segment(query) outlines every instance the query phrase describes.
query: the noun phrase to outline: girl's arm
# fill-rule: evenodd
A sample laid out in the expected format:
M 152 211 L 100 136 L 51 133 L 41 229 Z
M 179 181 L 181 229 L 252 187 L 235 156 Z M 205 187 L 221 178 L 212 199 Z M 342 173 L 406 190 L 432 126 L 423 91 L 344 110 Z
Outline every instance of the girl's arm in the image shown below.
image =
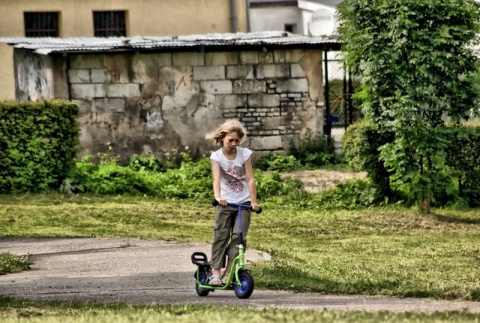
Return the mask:
M 221 173 L 220 170 L 220 166 L 218 162 L 212 160 L 211 163 L 213 182 L 213 189 L 215 200 L 217 200 L 221 206 L 226 206 L 227 202 L 226 200 L 221 197 L 220 180 Z
M 244 163 L 246 173 L 247 181 L 248 186 L 250 194 L 251 205 L 256 212 L 259 208 L 259 206 L 257 203 L 256 184 L 254 176 L 253 168 L 251 160 L 251 158 L 250 158 Z

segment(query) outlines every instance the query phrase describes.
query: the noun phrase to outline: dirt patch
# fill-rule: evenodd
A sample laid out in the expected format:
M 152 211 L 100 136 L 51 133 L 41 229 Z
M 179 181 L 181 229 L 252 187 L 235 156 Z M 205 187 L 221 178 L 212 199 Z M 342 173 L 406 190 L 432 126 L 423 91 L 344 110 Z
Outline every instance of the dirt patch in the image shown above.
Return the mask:
M 296 179 L 300 180 L 304 185 L 305 190 L 311 193 L 315 193 L 323 191 L 334 188 L 338 184 L 347 180 L 354 179 L 364 178 L 367 174 L 364 172 L 359 172 L 359 173 L 330 170 L 323 170 L 319 169 L 317 170 L 305 170 L 297 171 L 286 173 L 281 174 L 282 178 L 290 177 Z

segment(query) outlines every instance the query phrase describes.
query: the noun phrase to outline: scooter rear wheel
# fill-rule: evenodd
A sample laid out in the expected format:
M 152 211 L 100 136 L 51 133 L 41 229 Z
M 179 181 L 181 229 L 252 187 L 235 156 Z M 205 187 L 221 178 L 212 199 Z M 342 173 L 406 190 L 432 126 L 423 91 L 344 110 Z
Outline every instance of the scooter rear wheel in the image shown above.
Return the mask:
M 195 287 L 196 289 L 197 295 L 203 297 L 208 296 L 209 292 L 209 290 L 200 288 L 199 286 L 200 282 L 203 286 L 204 285 L 206 284 L 208 279 L 207 274 L 206 272 L 202 271 L 201 270 L 198 274 L 198 279 L 195 283 Z
M 238 277 L 240 283 L 239 285 L 235 285 L 234 290 L 237 297 L 241 299 L 246 299 L 250 297 L 253 292 L 254 288 L 254 280 L 252 276 L 249 272 L 245 271 L 240 271 Z

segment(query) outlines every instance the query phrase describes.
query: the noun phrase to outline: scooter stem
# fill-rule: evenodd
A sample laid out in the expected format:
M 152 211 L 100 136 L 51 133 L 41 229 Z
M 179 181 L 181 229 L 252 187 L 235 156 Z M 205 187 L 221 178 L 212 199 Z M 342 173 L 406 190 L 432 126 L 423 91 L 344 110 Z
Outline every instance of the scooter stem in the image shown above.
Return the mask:
M 239 266 L 242 267 L 245 265 L 245 258 L 244 253 L 245 255 L 244 246 L 242 245 L 240 245 L 238 246 L 239 250 L 238 256 L 239 258 Z

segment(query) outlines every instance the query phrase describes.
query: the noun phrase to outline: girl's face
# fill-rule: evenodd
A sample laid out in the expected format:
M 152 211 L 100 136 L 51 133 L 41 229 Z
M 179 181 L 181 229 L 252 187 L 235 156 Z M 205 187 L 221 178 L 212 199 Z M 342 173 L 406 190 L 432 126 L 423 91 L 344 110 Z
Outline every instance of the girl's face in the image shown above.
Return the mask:
M 227 151 L 236 149 L 237 145 L 238 147 L 240 143 L 240 138 L 238 134 L 235 132 L 230 132 L 224 137 L 222 141 L 222 145 Z

